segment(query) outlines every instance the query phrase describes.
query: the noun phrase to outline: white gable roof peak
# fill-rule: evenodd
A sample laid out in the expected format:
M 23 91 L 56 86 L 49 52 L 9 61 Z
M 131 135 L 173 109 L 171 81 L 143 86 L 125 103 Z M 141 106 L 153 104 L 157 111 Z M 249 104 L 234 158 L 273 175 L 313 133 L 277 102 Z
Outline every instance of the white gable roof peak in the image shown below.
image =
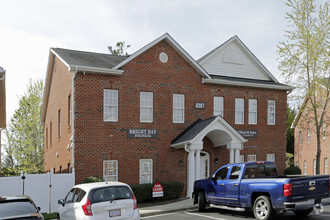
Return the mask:
M 239 38 L 235 35 L 224 43 L 219 46 L 196 61 L 208 72 L 208 73 L 212 75 L 212 69 L 213 67 L 209 67 L 210 63 L 214 59 L 219 55 L 220 51 L 225 52 L 222 59 L 223 63 L 241 64 L 242 65 L 244 64 L 244 60 L 242 58 L 242 53 L 248 59 L 250 63 L 254 63 L 254 64 L 259 70 L 261 73 L 259 74 L 264 76 L 260 79 L 266 78 L 275 82 L 279 83 L 278 81 L 268 70 L 256 57 Z M 232 44 L 236 45 L 230 50 L 226 49 Z M 214 68 L 222 68 L 218 66 Z M 235 47 L 240 51 L 235 50 Z M 241 78 L 246 78 L 245 76 Z
M 166 33 L 151 42 L 143 47 L 139 50 L 134 53 L 126 59 L 114 67 L 112 68 L 114 69 L 118 69 L 125 65 L 135 58 L 155 45 L 163 40 L 166 40 L 173 48 L 175 50 L 193 67 L 196 71 L 204 77 L 211 79 L 211 78 L 205 70 L 187 53 L 168 33 Z

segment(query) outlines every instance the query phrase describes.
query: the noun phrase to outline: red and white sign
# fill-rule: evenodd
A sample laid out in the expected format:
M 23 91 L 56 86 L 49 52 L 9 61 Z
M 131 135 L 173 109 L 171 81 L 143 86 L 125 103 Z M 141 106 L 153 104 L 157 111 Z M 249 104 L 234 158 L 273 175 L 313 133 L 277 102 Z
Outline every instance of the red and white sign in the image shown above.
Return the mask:
M 159 182 L 158 180 L 153 187 L 152 190 L 153 194 L 152 192 L 152 197 L 163 197 L 163 187 Z

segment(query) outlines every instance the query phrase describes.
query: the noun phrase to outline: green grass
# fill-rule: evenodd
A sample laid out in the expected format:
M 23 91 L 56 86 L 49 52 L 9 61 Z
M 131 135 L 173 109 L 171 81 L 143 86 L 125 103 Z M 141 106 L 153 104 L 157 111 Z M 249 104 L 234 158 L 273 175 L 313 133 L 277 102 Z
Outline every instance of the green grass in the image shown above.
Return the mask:
M 58 218 L 57 217 L 57 212 L 53 213 L 48 213 L 50 214 L 46 213 L 42 213 L 43 216 L 45 220 L 54 219 Z

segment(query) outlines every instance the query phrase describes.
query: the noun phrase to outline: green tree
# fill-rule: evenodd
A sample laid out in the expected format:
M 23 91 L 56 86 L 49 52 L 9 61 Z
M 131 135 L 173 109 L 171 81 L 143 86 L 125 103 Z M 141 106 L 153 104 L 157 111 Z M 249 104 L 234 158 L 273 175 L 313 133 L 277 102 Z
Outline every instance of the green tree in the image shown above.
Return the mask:
M 115 49 L 114 50 L 112 46 L 108 46 L 108 48 L 109 52 L 113 55 L 122 56 L 129 56 L 129 55 L 126 50 L 130 47 L 130 45 L 126 45 L 125 42 L 117 42 L 115 47 L 117 48 Z
M 19 107 L 15 112 L 8 125 L 6 131 L 7 142 L 4 147 L 5 153 L 5 157 L 3 161 L 3 170 L 2 172 L 4 175 L 17 174 L 21 171 L 28 173 L 37 173 L 43 171 L 44 154 L 43 137 L 43 127 L 40 122 L 42 98 L 43 98 L 43 81 L 39 81 L 33 82 L 30 80 L 25 93 L 19 100 Z
M 329 98 L 329 89 L 325 93 L 323 98 L 318 98 L 317 93 L 321 94 L 318 90 L 320 83 L 325 84 L 319 80 L 325 80 L 326 87 L 329 88 L 330 83 L 329 73 L 329 47 L 330 49 L 329 40 L 330 25 L 329 6 L 327 2 L 317 7 L 314 0 L 290 0 L 286 3 L 291 11 L 287 13 L 287 20 L 291 29 L 286 31 L 286 40 L 280 43 L 278 47 L 279 59 L 280 63 L 279 67 L 282 73 L 291 84 L 297 88 L 295 93 L 297 94 L 295 98 L 302 100 L 305 96 L 311 105 L 303 105 L 300 110 L 303 111 L 304 109 L 310 113 L 308 118 L 305 119 L 307 124 L 314 124 L 317 140 L 316 169 L 316 173 L 320 174 L 320 166 L 321 144 L 320 140 L 322 125 L 328 120 L 325 120 L 327 107 Z
M 291 127 L 292 124 L 296 115 L 295 110 L 290 108 L 288 105 L 287 110 L 287 137 L 286 152 L 292 154 L 294 154 L 294 129 L 292 128 Z

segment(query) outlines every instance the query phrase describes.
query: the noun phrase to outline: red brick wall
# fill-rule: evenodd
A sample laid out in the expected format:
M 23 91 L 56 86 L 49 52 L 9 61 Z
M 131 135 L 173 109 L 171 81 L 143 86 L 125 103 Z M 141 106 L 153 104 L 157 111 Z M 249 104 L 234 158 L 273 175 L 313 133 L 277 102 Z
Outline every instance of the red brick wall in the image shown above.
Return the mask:
M 213 96 L 224 96 L 224 119 L 238 130 L 257 130 L 259 137 L 250 139 L 243 145 L 251 147 L 240 151 L 247 159 L 247 154 L 257 154 L 257 160 L 266 160 L 266 153 L 275 153 L 277 165 L 281 173 L 285 167 L 286 125 L 286 92 L 282 91 L 239 87 L 202 84 L 202 77 L 166 42 L 162 41 L 127 64 L 122 68 L 124 72 L 122 76 L 113 76 L 87 73 L 87 74 L 78 73 L 75 82 L 75 157 L 76 183 L 80 183 L 87 176 L 103 176 L 103 160 L 118 160 L 118 180 L 131 184 L 139 183 L 139 159 L 153 159 L 153 181 L 172 181 L 187 182 L 187 162 L 188 154 L 182 149 L 176 150 L 170 147 L 171 141 L 187 127 L 199 118 L 205 119 L 213 116 Z M 103 93 L 104 89 L 113 89 L 118 90 L 119 107 L 119 115 L 118 122 L 103 122 Z M 213 147 L 212 142 L 206 137 L 204 141 L 204 149 L 210 156 L 210 175 L 221 166 L 229 162 L 229 150 L 223 147 Z M 153 92 L 154 110 L 153 123 L 140 123 L 140 91 L 145 92 Z M 172 119 L 172 101 L 173 94 L 185 94 L 185 124 L 173 124 Z M 127 138 L 127 130 L 131 128 L 147 128 L 158 129 L 158 138 L 146 139 L 139 139 Z M 245 98 L 245 114 L 244 125 L 235 125 L 235 98 Z M 249 98 L 258 99 L 258 125 L 248 125 L 248 102 Z M 267 125 L 267 100 L 276 100 L 276 125 Z M 72 152 L 61 153 L 59 158 L 47 156 L 51 167 L 71 162 L 67 157 Z M 159 55 L 162 51 L 167 53 L 169 59 L 167 63 L 159 62 Z M 52 99 L 61 100 L 62 96 L 67 97 L 69 90 L 63 89 L 65 94 L 53 95 Z M 197 101 L 206 103 L 205 109 L 195 109 L 194 105 Z M 57 113 L 56 107 L 54 112 L 49 113 L 46 117 Z M 53 134 L 57 125 L 53 123 Z M 219 163 L 215 164 L 215 158 L 219 158 Z M 54 145 L 59 145 L 60 142 L 53 141 Z M 183 165 L 178 164 L 183 159 Z M 71 79 L 64 79 L 72 83 Z M 56 84 L 52 88 L 62 85 Z M 68 74 L 64 67 L 63 72 Z M 68 131 L 68 140 L 71 135 Z M 48 125 L 50 119 L 46 119 Z
M 72 92 L 72 80 L 73 74 L 68 71 L 68 67 L 63 64 L 61 60 L 56 57 L 54 61 L 54 65 L 51 85 L 50 90 L 46 116 L 45 118 L 44 131 L 45 138 L 44 139 L 44 170 L 48 171 L 55 168 L 55 172 L 59 172 L 61 166 L 63 171 L 63 172 L 67 172 L 68 164 L 69 162 L 72 167 L 72 151 L 67 150 L 67 145 L 71 143 L 70 139 L 72 135 L 72 128 L 68 124 L 68 97 Z M 61 137 L 58 136 L 58 111 L 61 110 Z M 48 143 L 46 143 L 46 129 L 48 132 Z M 52 140 L 50 140 L 50 130 L 52 130 Z M 52 123 L 52 129 L 50 129 L 50 123 Z M 55 154 L 58 153 L 58 156 Z
M 295 155 L 294 160 L 296 166 L 297 162 L 301 170 L 304 175 L 304 162 L 305 160 L 307 165 L 306 174 L 310 175 L 314 174 L 314 170 L 313 161 L 316 160 L 317 148 L 317 140 L 315 123 L 313 119 L 313 112 L 307 110 L 311 108 L 310 102 L 308 102 L 306 109 L 303 113 L 298 122 L 295 128 L 294 134 L 295 144 L 294 142 Z M 327 173 L 330 174 L 330 148 L 329 150 L 330 142 L 329 132 L 330 130 L 330 126 L 328 125 L 326 129 L 326 134 L 324 138 L 321 128 L 321 147 L 320 170 L 320 174 L 325 174 L 325 158 L 329 159 L 328 160 L 328 168 Z M 324 117 L 327 124 L 329 124 L 328 118 L 329 118 L 329 104 L 326 111 L 328 114 Z M 310 129 L 310 142 L 308 143 L 307 137 L 308 129 Z M 300 131 L 302 135 L 301 146 L 300 144 L 299 135 Z M 318 115 L 320 115 L 322 111 L 318 111 Z

